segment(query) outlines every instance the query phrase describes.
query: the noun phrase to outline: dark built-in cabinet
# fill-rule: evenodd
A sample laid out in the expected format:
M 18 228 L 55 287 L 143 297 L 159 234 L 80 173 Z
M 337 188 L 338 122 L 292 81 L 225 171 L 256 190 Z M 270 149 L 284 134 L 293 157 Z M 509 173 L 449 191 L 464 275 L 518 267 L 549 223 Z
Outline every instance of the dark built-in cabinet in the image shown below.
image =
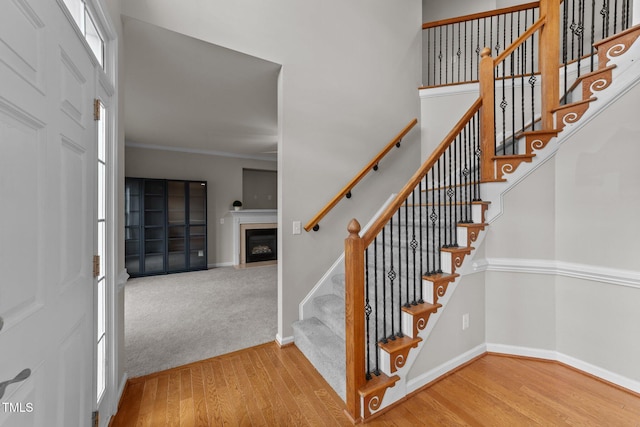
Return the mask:
M 136 178 L 125 178 L 125 263 L 128 273 L 131 277 L 207 269 L 207 261 L 206 182 Z

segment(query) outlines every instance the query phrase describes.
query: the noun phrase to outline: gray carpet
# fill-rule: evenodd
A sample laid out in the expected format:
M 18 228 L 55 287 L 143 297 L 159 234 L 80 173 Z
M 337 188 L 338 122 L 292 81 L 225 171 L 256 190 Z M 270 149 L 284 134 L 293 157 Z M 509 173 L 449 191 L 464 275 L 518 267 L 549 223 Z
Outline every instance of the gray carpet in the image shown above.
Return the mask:
M 216 356 L 274 340 L 277 332 L 277 265 L 270 265 L 238 269 L 227 267 L 194 272 L 130 279 L 125 286 L 125 342 L 128 376 L 136 377 Z

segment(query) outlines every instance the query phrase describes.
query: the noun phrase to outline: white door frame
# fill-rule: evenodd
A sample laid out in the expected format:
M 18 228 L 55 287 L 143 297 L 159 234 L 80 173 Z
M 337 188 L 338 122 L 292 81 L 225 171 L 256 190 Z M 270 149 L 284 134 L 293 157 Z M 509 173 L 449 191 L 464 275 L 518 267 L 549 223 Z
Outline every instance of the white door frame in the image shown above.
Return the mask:
M 107 277 L 106 288 L 107 311 L 106 315 L 107 327 L 107 357 L 106 388 L 100 415 L 100 427 L 108 425 L 109 420 L 117 411 L 118 403 L 126 381 L 126 376 L 120 379 L 118 336 L 120 325 L 118 314 L 119 295 L 128 276 L 118 272 L 118 230 L 120 206 L 118 194 L 119 182 L 118 166 L 119 140 L 118 107 L 119 103 L 118 90 L 118 35 L 104 6 L 102 0 L 86 0 L 86 4 L 104 38 L 104 71 L 97 69 L 98 92 L 109 94 L 109 104 L 105 106 L 107 110 L 107 175 L 106 214 L 107 218 L 106 231 L 106 247 L 107 261 L 105 265 Z M 94 341 L 94 369 L 97 363 L 97 352 Z M 100 93 L 96 93 L 96 98 L 100 98 Z
M 119 379 L 119 333 L 120 327 L 119 308 L 120 294 L 128 277 L 125 270 L 118 272 L 118 235 L 120 204 L 118 187 L 120 189 L 119 168 L 119 126 L 118 117 L 119 113 L 118 80 L 118 34 L 102 0 L 83 0 L 104 40 L 104 71 L 96 63 L 96 89 L 95 98 L 103 100 L 107 111 L 106 119 L 107 137 L 106 156 L 108 160 L 106 176 L 107 191 L 106 196 L 106 249 L 107 259 L 105 265 L 106 272 L 107 332 L 107 358 L 106 387 L 100 408 L 97 409 L 94 395 L 94 410 L 102 409 L 99 415 L 100 427 L 108 425 L 109 420 L 117 411 L 118 404 L 126 382 L 126 373 Z M 94 377 L 93 391 L 96 387 L 95 368 L 97 364 L 97 352 L 95 343 L 91 343 L 94 349 L 93 365 Z M 94 54 L 84 39 L 84 35 L 78 31 L 78 36 L 84 42 L 89 54 Z M 72 16 L 66 13 L 71 25 L 77 28 Z M 57 0 L 61 8 L 66 11 L 64 0 Z

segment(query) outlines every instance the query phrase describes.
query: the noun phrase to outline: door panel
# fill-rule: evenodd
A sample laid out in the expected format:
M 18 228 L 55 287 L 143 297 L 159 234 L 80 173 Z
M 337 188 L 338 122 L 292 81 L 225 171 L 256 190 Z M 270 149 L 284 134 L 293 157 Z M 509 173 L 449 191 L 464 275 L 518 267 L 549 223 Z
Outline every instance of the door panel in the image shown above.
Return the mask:
M 3 290 L 0 296 L 0 311 L 6 322 L 11 319 L 21 319 L 39 308 L 43 299 L 43 284 L 38 276 L 38 270 L 32 267 L 39 262 L 38 251 L 32 251 L 30 258 L 17 251 L 10 242 L 30 241 L 35 244 L 34 248 L 40 247 L 42 243 L 38 228 L 39 221 L 38 198 L 43 192 L 43 177 L 39 169 L 34 171 L 33 164 L 41 164 L 40 155 L 44 146 L 44 136 L 41 123 L 19 111 L 15 105 L 11 105 L 0 99 L 0 146 L 3 154 L 0 158 L 0 182 L 2 182 L 2 200 L 11 201 L 4 206 L 21 206 L 21 209 L 0 209 L 0 224 L 11 224 L 11 227 L 3 227 L 2 239 L 6 244 L 0 244 L 0 270 L 4 276 L 8 274 L 8 283 L 19 279 L 25 285 L 8 290 Z
M 92 102 L 95 91 L 95 65 L 56 1 L 14 0 L 0 2 L 0 160 L 0 316 L 5 322 L 0 337 L 0 382 L 11 379 L 28 367 L 30 374 L 25 380 L 10 384 L 1 399 L 0 426 L 85 426 L 90 423 L 93 391 L 93 287 L 91 264 L 93 252 L 93 220 L 96 214 L 95 199 L 95 126 L 92 115 Z

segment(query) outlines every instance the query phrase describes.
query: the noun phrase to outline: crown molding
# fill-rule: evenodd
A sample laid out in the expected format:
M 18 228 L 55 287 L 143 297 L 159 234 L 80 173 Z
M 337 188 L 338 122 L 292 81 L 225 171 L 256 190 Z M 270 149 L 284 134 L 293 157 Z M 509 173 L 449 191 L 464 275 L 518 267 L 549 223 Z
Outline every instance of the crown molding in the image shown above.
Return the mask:
M 169 146 L 149 144 L 144 144 L 131 141 L 125 141 L 125 148 L 135 148 L 155 150 L 192 154 L 196 154 L 232 158 L 276 162 L 278 162 L 274 155 L 257 155 L 234 153 L 214 150 L 198 149 L 183 147 Z

